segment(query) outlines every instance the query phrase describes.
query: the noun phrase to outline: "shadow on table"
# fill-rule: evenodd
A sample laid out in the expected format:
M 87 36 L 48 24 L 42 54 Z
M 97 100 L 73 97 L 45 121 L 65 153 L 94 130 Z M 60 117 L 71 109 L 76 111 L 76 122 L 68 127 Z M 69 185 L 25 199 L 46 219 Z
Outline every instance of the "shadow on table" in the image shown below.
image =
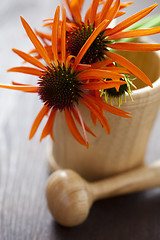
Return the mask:
M 53 230 L 57 240 L 71 240 L 73 239 L 78 240 L 82 239 L 101 240 L 105 239 L 112 240 L 144 240 L 142 239 L 149 240 L 154 240 L 160 239 L 160 230 L 159 226 L 160 220 L 160 188 L 150 190 L 139 193 L 102 200 L 97 202 L 93 205 L 88 218 L 84 223 L 76 227 L 69 228 L 61 226 L 54 221 L 52 230 Z

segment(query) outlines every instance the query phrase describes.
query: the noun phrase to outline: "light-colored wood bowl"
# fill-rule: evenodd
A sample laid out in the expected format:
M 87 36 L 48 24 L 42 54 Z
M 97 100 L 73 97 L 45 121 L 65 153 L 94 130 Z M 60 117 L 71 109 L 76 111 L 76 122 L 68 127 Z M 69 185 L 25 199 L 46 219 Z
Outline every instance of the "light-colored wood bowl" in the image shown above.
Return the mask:
M 122 52 L 126 57 L 143 71 L 149 77 L 153 84 L 153 88 L 148 87 L 144 87 L 143 83 L 139 80 L 135 80 L 138 87 L 138 89 L 133 91 L 132 96 L 134 100 L 133 103 L 127 95 L 127 103 L 123 102 L 120 109 L 131 112 L 132 117 L 131 119 L 127 119 L 116 116 L 106 112 L 106 116 L 109 122 L 111 130 L 110 136 L 107 134 L 99 123 L 95 127 L 92 122 L 89 111 L 83 106 L 79 104 L 79 108 L 84 120 L 96 135 L 96 139 L 88 133 L 88 138 L 90 145 L 88 149 L 76 142 L 69 131 L 63 113 L 57 114 L 54 129 L 55 142 L 51 144 L 50 148 L 48 152 L 49 156 L 49 163 L 51 171 L 61 168 L 69 168 L 74 170 L 87 180 L 95 180 L 100 179 L 126 171 L 144 164 L 144 156 L 149 136 L 159 108 L 160 102 L 160 56 L 159 52 Z

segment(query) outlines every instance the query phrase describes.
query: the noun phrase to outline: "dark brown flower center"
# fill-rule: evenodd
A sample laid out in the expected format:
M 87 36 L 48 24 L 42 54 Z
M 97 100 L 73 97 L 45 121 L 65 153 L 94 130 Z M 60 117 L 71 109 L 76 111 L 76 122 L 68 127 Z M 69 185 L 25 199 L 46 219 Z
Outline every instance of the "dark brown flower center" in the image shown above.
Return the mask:
M 62 67 L 59 63 L 58 67 L 53 66 L 52 69 L 48 67 L 48 71 L 44 72 L 44 74 L 43 74 L 38 82 L 39 86 L 40 86 L 38 94 L 39 94 L 41 100 L 51 108 L 58 109 L 61 111 L 65 109 L 67 106 L 68 110 L 74 103 L 78 103 L 79 99 L 81 96 L 82 90 L 81 92 L 81 87 L 82 83 L 78 80 L 77 75 L 75 72 L 72 73 L 70 68 L 66 69 L 65 65 Z
M 73 31 L 67 32 L 66 43 L 67 41 L 67 50 L 68 54 L 72 55 L 77 56 L 80 50 L 87 40 L 91 35 L 95 29 L 94 26 L 82 24 L 81 25 L 77 25 L 77 27 L 75 27 Z M 95 62 L 103 60 L 103 59 L 105 55 L 105 51 L 107 51 L 107 44 L 109 43 L 106 39 L 105 35 L 103 30 L 96 38 L 86 52 L 81 61 L 81 63 L 88 64 L 95 63 Z
M 113 97 L 118 97 L 123 95 L 130 90 L 129 89 L 129 88 L 127 84 L 124 84 L 119 87 L 119 91 L 116 90 L 116 88 L 105 89 L 104 91 L 106 91 L 106 93 L 107 93 L 110 98 L 110 96 Z M 121 81 L 126 81 L 123 79 L 121 79 Z M 108 79 L 108 80 L 112 80 L 110 79 Z M 106 80 L 107 82 L 107 78 Z

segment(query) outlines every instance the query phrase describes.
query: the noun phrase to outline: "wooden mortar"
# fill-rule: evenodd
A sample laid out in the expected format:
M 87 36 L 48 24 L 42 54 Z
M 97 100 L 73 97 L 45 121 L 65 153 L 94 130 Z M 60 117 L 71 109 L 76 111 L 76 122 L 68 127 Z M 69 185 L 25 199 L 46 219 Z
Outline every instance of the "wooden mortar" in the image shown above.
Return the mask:
M 99 123 L 95 127 L 92 122 L 89 111 L 82 105 L 79 105 L 80 112 L 84 120 L 96 135 L 96 139 L 88 133 L 88 139 L 90 144 L 89 149 L 87 149 L 79 144 L 72 136 L 68 129 L 63 113 L 57 113 L 54 128 L 55 142 L 52 142 L 49 149 L 48 154 L 49 163 L 51 171 L 66 168 L 73 169 L 86 179 L 91 181 L 108 177 L 126 171 L 144 164 L 144 156 L 149 136 L 159 108 L 160 102 L 160 56 L 159 52 L 124 52 L 122 53 L 126 57 L 142 70 L 150 79 L 153 84 L 153 88 L 146 86 L 138 79 L 134 82 L 139 89 L 134 90 L 132 95 L 134 102 L 130 100 L 129 96 L 126 96 L 127 100 L 127 103 L 123 102 L 120 109 L 130 112 L 133 117 L 131 119 L 127 119 L 113 115 L 107 112 L 106 114 L 111 130 L 110 136 L 107 134 Z

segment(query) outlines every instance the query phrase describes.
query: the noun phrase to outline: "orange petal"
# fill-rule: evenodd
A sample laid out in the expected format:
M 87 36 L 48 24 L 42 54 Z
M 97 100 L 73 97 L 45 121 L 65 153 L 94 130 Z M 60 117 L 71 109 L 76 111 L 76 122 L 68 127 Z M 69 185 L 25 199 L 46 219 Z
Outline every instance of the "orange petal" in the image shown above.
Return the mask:
M 80 0 L 78 1 L 79 3 L 80 11 L 82 9 L 84 2 L 84 0 Z
M 48 21 L 52 21 L 52 23 L 54 19 L 52 18 L 49 18 L 41 20 L 44 22 Z
M 109 57 L 114 61 L 118 63 L 122 66 L 126 68 L 132 73 L 145 83 L 150 86 L 152 87 L 152 84 L 148 77 L 137 67 L 128 60 L 125 58 L 115 53 L 107 52 L 108 57 Z
M 39 31 L 35 30 L 36 34 L 43 39 L 44 38 L 50 41 L 51 41 L 51 34 L 49 33 L 43 33 Z M 52 24 L 53 26 L 53 22 L 52 20 Z
M 76 22 L 81 23 L 81 11 L 80 13 L 81 9 L 80 2 L 76 0 L 71 0 L 70 5 L 71 13 L 73 17 L 76 21 Z
M 115 40 L 125 38 L 130 38 L 139 37 L 151 35 L 155 34 L 160 33 L 160 27 L 154 27 L 150 29 L 139 29 L 127 31 L 116 33 L 118 34 L 114 34 L 108 37 L 108 40 Z
M 72 31 L 74 26 L 73 23 L 67 23 L 66 21 L 66 31 L 70 32 L 71 31 Z
M 116 0 L 114 5 L 113 6 L 110 10 L 110 11 L 107 12 L 106 19 L 110 20 L 108 22 L 108 23 L 107 27 L 115 17 L 117 14 L 119 10 L 120 6 L 120 0 Z
M 97 125 L 97 119 L 96 115 L 92 112 L 91 113 L 91 117 L 92 121 L 95 126 Z
M 54 58 L 52 50 L 52 46 L 45 46 L 47 52 L 50 58 L 50 59 L 54 61 Z M 58 51 L 59 51 L 59 50 L 58 49 Z
M 136 22 L 137 22 L 141 19 L 143 18 L 151 12 L 154 8 L 158 6 L 158 4 L 155 4 L 149 7 L 144 9 L 128 18 L 121 22 L 112 29 L 107 31 L 108 36 L 116 33 L 119 32 L 135 23 Z
M 81 101 L 92 113 L 96 116 L 104 128 L 105 130 L 108 134 L 110 133 L 110 129 L 107 119 L 102 115 L 100 110 L 97 108 L 97 104 L 94 104 L 92 100 L 91 100 L 89 95 L 88 95 L 86 100 L 86 98 L 82 98 Z
M 54 122 L 57 110 L 53 109 L 52 109 L 46 124 L 42 132 L 41 136 L 40 141 L 48 135 L 50 135 L 53 141 L 54 141 L 53 130 Z
M 82 84 L 82 89 L 95 90 L 107 89 L 116 87 L 122 85 L 126 84 L 126 82 L 122 81 L 107 81 L 105 82 L 101 82 L 87 83 L 83 85 Z
M 114 60 L 108 59 L 110 58 L 105 58 L 104 60 L 91 64 L 91 68 L 100 68 L 108 65 L 114 62 L 112 61 Z
M 52 22 L 48 22 L 42 25 L 44 27 L 51 27 L 52 26 Z
M 127 69 L 120 67 L 106 67 L 103 69 L 110 71 L 116 72 L 119 73 L 124 73 L 122 74 L 126 73 L 124 74 L 130 73 Z
M 38 86 L 31 86 L 25 85 L 21 86 L 21 85 L 16 86 L 8 85 L 4 85 L 0 84 L 0 88 L 10 89 L 13 90 L 17 90 L 25 92 L 36 93 L 38 92 Z
M 84 136 L 84 139 L 86 143 L 86 145 L 88 145 L 88 141 L 85 127 L 84 122 L 82 118 L 81 114 L 77 106 L 75 105 L 74 107 L 77 113 L 81 127 L 82 127 L 82 131 Z
M 36 118 L 35 119 L 30 132 L 29 139 L 29 140 L 32 139 L 36 132 L 39 126 L 45 115 L 47 115 L 48 111 L 49 113 L 50 108 L 45 105 L 44 105 L 41 110 L 38 114 Z
M 37 67 L 46 71 L 47 69 L 41 62 L 34 57 L 33 57 L 26 53 L 16 49 L 12 49 L 14 53 L 16 53 L 18 55 L 27 62 Z
M 97 98 L 102 98 L 100 96 L 100 92 L 98 91 L 93 90 L 89 90 L 89 95 L 90 95 Z M 98 120 L 94 113 L 92 112 L 91 111 L 91 116 L 93 124 L 96 126 L 97 124 L 97 120 Z M 98 105 L 99 110 L 103 113 L 101 114 L 104 115 L 104 110 L 100 107 Z
M 16 67 L 8 69 L 7 71 L 10 72 L 18 72 L 28 74 L 39 76 L 40 76 L 44 73 L 38 69 L 33 68 L 29 67 L 25 67 L 19 66 L 21 67 Z
M 54 58 L 54 61 L 57 66 L 58 62 L 58 38 L 59 22 L 59 15 L 60 9 L 59 5 L 56 9 L 56 10 L 53 23 L 52 32 L 52 50 Z
M 156 51 L 160 50 L 160 44 L 150 44 L 144 43 L 146 44 L 140 43 L 115 43 L 113 44 L 109 44 L 109 48 L 110 47 L 114 49 L 128 51 Z
M 101 100 L 100 91 L 96 90 L 89 90 L 89 95 L 90 95 L 100 100 Z M 98 106 L 98 109 L 102 112 L 100 113 L 104 115 L 104 111 L 102 107 L 100 106 Z
M 96 17 L 96 13 L 99 5 L 99 0 L 93 0 L 92 2 L 90 14 L 90 20 L 91 26 L 94 22 Z
M 70 131 L 72 135 L 80 144 L 85 145 L 88 149 L 88 143 L 87 145 L 85 141 L 79 132 L 77 128 L 73 118 L 69 110 L 67 109 L 65 109 L 65 115 L 67 124 Z
M 106 3 L 104 4 L 102 9 L 101 12 L 101 13 L 98 20 L 97 24 L 101 23 L 106 17 L 107 12 L 111 11 L 110 10 L 110 8 L 113 2 L 113 0 L 109 0 L 104 2 Z
M 123 11 L 122 13 L 122 11 L 118 11 L 115 16 L 114 18 L 117 18 L 124 15 L 125 14 L 127 13 Z
M 72 112 L 75 118 L 78 122 L 80 124 L 81 124 L 77 113 L 74 108 L 72 108 Z M 85 123 L 84 121 L 83 123 L 85 128 L 87 132 L 88 132 L 95 137 L 96 137 L 96 136 Z
M 77 56 L 73 65 L 73 69 L 76 69 L 77 66 L 80 62 L 82 58 L 90 46 L 101 31 L 103 31 L 103 30 L 107 24 L 108 20 L 104 20 L 94 31 L 91 35 L 87 40 L 79 52 Z
M 123 78 L 123 76 L 117 73 L 112 72 L 114 71 L 110 71 L 95 69 L 86 69 L 88 70 L 79 73 L 78 76 L 81 79 L 87 79 L 89 77 L 93 77 L 94 80 L 94 77 L 105 78 Z
M 98 24 L 99 20 L 99 19 L 101 12 L 99 12 L 96 14 L 95 23 L 94 21 L 95 27 L 97 27 L 99 23 Z
M 98 99 L 92 96 L 87 97 L 89 96 L 86 93 L 84 97 L 86 101 L 94 101 L 92 102 L 98 105 L 104 109 L 105 110 L 115 115 L 116 115 L 126 118 L 131 118 L 131 116 L 127 114 L 129 114 L 129 113 L 118 108 L 112 106 L 102 101 L 102 99 Z
M 48 65 L 50 65 L 51 62 L 46 51 L 44 47 L 38 39 L 34 32 L 33 31 L 30 27 L 28 23 L 21 17 L 21 20 L 27 34 L 33 44 L 37 50 L 38 52 Z
M 70 13 L 71 13 L 72 17 L 73 15 L 72 14 L 72 10 L 70 6 L 70 1 L 69 0 L 65 0 L 66 3 Z
M 63 10 L 62 22 L 61 35 L 61 56 L 62 64 L 65 63 L 66 59 L 66 16 L 65 7 Z
M 86 25 L 89 23 L 90 19 L 90 16 L 91 8 L 90 6 L 86 12 L 84 22 Z
M 32 86 L 30 84 L 26 84 L 20 83 L 13 81 L 12 82 L 13 85 L 22 86 Z
M 76 69 L 76 72 L 80 72 L 87 69 L 91 67 L 91 65 L 87 64 L 79 64 Z
M 75 56 L 73 55 L 69 55 L 66 60 L 66 68 L 70 68 L 68 67 L 70 66 L 73 59 L 75 59 Z
M 120 4 L 120 9 L 122 9 L 129 6 L 135 2 L 131 1 L 129 2 L 124 2 Z
M 18 83 L 14 81 L 12 81 L 12 84 L 16 86 L 26 86 L 31 87 L 34 89 L 32 90 L 34 91 L 29 91 L 29 93 L 37 93 L 38 91 L 39 86 L 36 87 L 38 88 L 34 88 L 33 87 L 33 86 L 29 84 Z

